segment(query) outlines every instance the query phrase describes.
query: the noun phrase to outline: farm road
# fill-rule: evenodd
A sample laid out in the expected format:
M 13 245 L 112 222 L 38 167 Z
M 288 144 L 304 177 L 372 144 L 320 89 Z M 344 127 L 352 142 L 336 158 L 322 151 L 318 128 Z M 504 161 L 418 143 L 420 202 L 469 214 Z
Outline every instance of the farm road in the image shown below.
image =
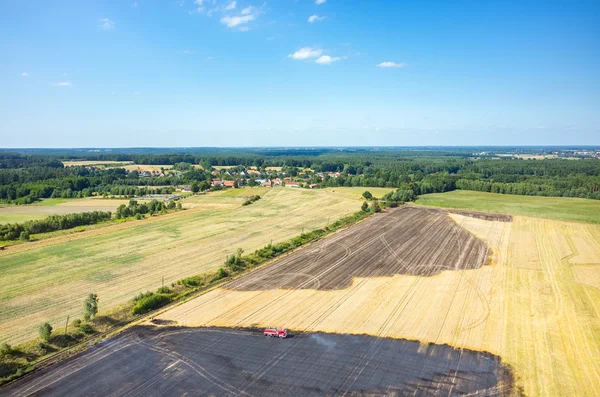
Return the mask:
M 378 395 L 442 396 L 455 395 L 502 396 L 512 393 L 511 371 L 500 363 L 499 358 L 490 354 L 452 348 L 446 345 L 422 345 L 418 342 L 362 336 L 326 334 L 322 333 L 302 334 L 283 340 L 264 337 L 260 331 L 240 329 L 198 328 L 168 328 L 138 327 L 119 337 L 16 383 L 0 393 L 10 396 L 38 394 L 48 396 L 158 396 L 171 395 L 206 396 L 210 395 L 267 396 Z

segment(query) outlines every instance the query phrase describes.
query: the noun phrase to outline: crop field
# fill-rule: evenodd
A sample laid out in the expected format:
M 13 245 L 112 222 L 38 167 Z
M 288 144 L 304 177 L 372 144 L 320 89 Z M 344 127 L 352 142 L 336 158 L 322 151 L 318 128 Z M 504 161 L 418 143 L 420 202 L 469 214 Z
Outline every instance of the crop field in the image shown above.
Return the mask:
M 560 220 L 581 222 L 600 223 L 600 200 L 573 198 L 525 196 L 460 190 L 456 190 L 451 192 L 427 194 L 419 197 L 415 204 L 438 207 L 465 209 L 470 210 L 548 218 Z
M 375 198 L 380 198 L 386 194 L 394 191 L 396 189 L 390 188 L 364 187 L 348 187 L 340 188 L 334 187 L 336 188 L 326 188 L 325 190 L 333 192 L 344 195 L 350 198 L 363 199 L 362 195 L 365 191 L 369 191 Z
M 273 242 L 283 241 L 296 236 L 303 230 L 310 231 L 360 209 L 360 201 L 320 190 L 283 189 L 271 189 L 258 201 L 251 205 L 242 207 L 243 200 L 232 198 L 236 205 L 214 208 L 204 204 L 203 199 L 209 202 L 215 199 L 211 194 L 193 197 L 199 200 L 196 208 L 144 220 L 121 223 L 82 232 L 14 246 L 0 253 L 0 342 L 18 343 L 36 336 L 36 327 L 48 320 L 54 327 L 63 324 L 68 314 L 72 318 L 81 317 L 82 302 L 87 294 L 93 292 L 99 294 L 101 310 L 127 301 L 140 292 L 161 287 L 163 276 L 166 285 L 185 277 L 198 274 L 221 266 L 226 256 L 240 247 L 249 252 Z
M 430 346 L 447 345 L 457 348 L 491 353 L 497 356 L 514 371 L 516 390 L 528 396 L 600 396 L 600 261 L 600 226 L 517 216 L 511 217 L 457 211 L 447 214 L 443 211 L 418 207 L 405 207 L 378 215 L 320 242 L 305 248 L 215 290 L 168 310 L 155 319 L 165 324 L 192 327 L 248 327 L 285 326 L 299 333 L 327 332 L 419 341 Z
M 444 346 L 423 345 L 418 342 L 360 336 L 317 333 L 301 334 L 282 340 L 264 337 L 260 331 L 245 329 L 192 328 L 188 329 L 168 328 L 159 331 L 138 327 L 112 341 L 96 347 L 81 355 L 19 382 L 4 390 L 7 396 L 43 395 L 48 396 L 90 396 L 102 391 L 106 395 L 148 396 L 187 395 L 220 396 L 265 396 L 400 395 L 437 396 L 444 395 L 509 396 L 512 390 L 511 371 L 492 355 Z
M 184 208 L 188 208 L 192 209 L 197 208 L 222 208 L 234 208 L 240 206 L 246 199 L 248 197 L 255 195 L 259 195 L 262 197 L 273 189 L 268 187 L 244 187 L 246 188 L 231 189 L 227 189 L 204 194 L 195 195 L 187 197 L 181 201 Z
M 36 220 L 43 219 L 51 215 L 60 214 L 58 215 L 95 211 L 109 211 L 113 212 L 122 204 L 128 204 L 128 200 L 107 199 L 93 198 L 86 198 L 84 199 L 48 199 L 36 204 L 24 205 L 0 206 L 0 223 L 21 223 L 30 220 Z

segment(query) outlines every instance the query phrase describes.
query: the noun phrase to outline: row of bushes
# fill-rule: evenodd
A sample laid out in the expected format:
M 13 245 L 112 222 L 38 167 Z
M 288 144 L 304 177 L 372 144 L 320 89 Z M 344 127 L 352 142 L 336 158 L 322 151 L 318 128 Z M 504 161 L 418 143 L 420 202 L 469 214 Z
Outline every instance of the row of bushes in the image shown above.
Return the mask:
M 167 204 L 161 201 L 154 199 L 147 203 L 139 203 L 135 200 L 130 200 L 128 205 L 123 204 L 118 207 L 115 215 L 116 219 L 126 218 L 129 217 L 148 214 L 152 215 L 156 213 L 163 212 L 177 208 L 178 209 L 182 209 L 181 203 L 176 203 L 172 200 Z
M 30 234 L 42 233 L 73 228 L 79 226 L 95 224 L 101 222 L 111 219 L 112 212 L 94 211 L 89 212 L 60 215 L 52 215 L 45 219 L 39 220 L 28 221 L 21 224 L 8 224 L 0 225 L 0 240 L 7 241 L 20 239 L 28 240 Z
M 259 195 L 253 195 L 246 199 L 242 205 L 245 206 L 249 205 L 261 199 L 261 196 Z

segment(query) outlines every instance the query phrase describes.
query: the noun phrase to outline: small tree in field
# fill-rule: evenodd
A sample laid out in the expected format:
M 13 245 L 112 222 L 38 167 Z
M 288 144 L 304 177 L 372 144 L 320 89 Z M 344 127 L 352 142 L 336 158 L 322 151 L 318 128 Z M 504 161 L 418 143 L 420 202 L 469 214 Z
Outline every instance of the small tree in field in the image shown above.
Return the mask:
M 368 208 L 369 208 L 368 204 L 365 200 L 365 203 L 364 201 L 361 207 L 361 210 L 364 212 L 368 212 Z
M 39 327 L 38 332 L 41 339 L 45 341 L 48 341 L 51 335 L 53 327 L 48 323 L 45 323 Z
M 367 200 L 371 200 L 373 196 L 372 195 L 369 191 L 364 191 L 366 192 L 363 192 L 362 196 Z
M 90 318 L 92 318 L 97 315 L 98 309 L 98 300 L 97 294 L 90 293 L 84 302 L 84 316 L 85 320 L 90 320 Z

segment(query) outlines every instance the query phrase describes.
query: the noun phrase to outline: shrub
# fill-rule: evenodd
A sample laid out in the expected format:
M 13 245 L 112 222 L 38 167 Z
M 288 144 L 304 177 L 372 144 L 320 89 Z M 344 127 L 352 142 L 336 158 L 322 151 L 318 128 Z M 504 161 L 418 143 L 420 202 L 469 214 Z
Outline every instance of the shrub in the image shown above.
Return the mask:
M 367 200 L 369 200 L 373 198 L 372 194 L 368 191 L 364 191 L 366 192 L 363 192 L 362 196 Z
M 377 201 L 374 201 L 371 206 L 371 212 L 376 213 L 381 212 L 381 208 L 378 203 Z
M 171 292 L 171 291 L 168 287 L 164 286 L 157 289 L 157 293 L 162 294 L 170 294 Z
M 366 201 L 362 203 L 361 209 L 363 212 L 367 212 L 369 207 L 367 202 Z
M 141 293 L 141 292 L 135 297 L 133 299 L 134 302 L 137 302 L 147 297 L 149 297 L 153 295 L 155 293 L 148 291 L 145 293 Z
M 88 323 L 80 323 L 79 328 L 80 331 L 86 334 L 91 334 L 95 332 L 91 325 Z
M 80 326 L 82 323 L 83 322 L 79 319 L 75 319 L 72 321 L 72 325 L 75 327 L 80 327 Z
M 144 314 L 150 311 L 158 308 L 163 306 L 171 301 L 170 296 L 163 294 L 155 294 L 142 298 L 137 301 L 136 305 L 133 306 L 131 310 L 132 314 L 136 315 L 140 314 Z
M 48 323 L 44 323 L 38 328 L 38 332 L 41 339 L 45 341 L 48 341 L 51 335 L 53 327 Z
M 98 311 L 98 300 L 97 294 L 90 293 L 84 302 L 84 316 L 85 320 L 88 320 L 96 315 Z
M 219 268 L 217 272 L 215 277 L 215 281 L 218 280 L 228 277 L 229 275 L 223 268 Z
M 0 344 L 0 356 L 8 356 L 12 354 L 13 352 L 12 348 L 9 344 L 5 343 L 1 343 L 3 344 Z

